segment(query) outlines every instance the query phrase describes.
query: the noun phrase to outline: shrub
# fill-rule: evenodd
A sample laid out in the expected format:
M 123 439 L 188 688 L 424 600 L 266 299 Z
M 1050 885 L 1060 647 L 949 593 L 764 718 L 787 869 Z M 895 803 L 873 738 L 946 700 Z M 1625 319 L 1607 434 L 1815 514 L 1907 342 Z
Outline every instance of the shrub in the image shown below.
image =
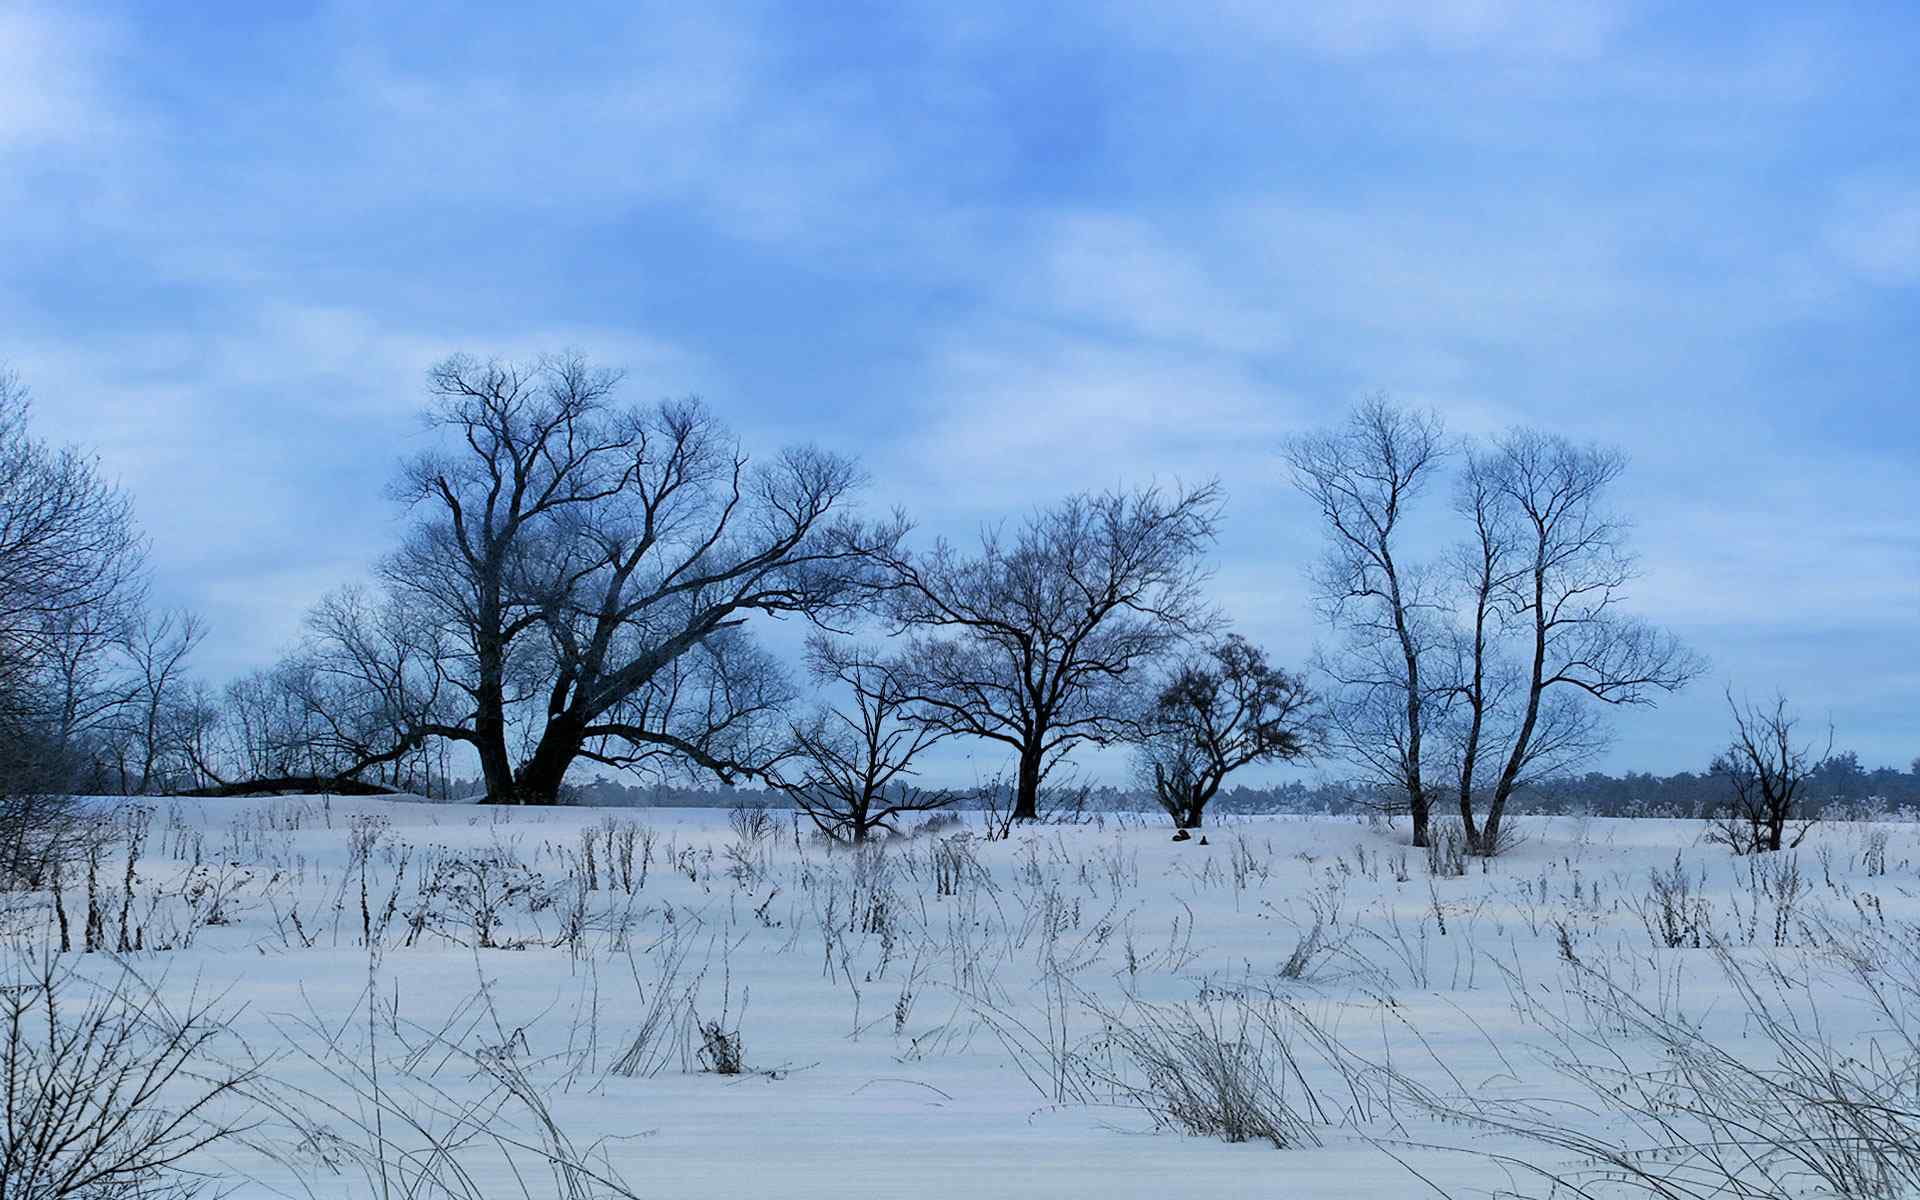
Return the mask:
M 1129 1060 L 1136 1074 L 1109 1073 L 1103 1081 L 1122 1099 L 1150 1115 L 1157 1126 L 1236 1143 L 1263 1140 L 1279 1149 L 1320 1145 L 1312 1118 L 1324 1119 L 1294 1061 L 1285 1036 L 1285 1011 L 1275 1004 L 1230 995 L 1220 1002 L 1179 1005 L 1137 1005 L 1121 1015 L 1091 1005 L 1107 1024 L 1106 1044 Z
M 219 1116 L 220 1100 L 250 1084 L 253 1073 L 208 1062 L 207 1048 L 226 1028 L 225 1016 L 198 1001 L 183 1011 L 170 1011 L 152 988 L 127 969 L 108 987 L 94 987 L 49 957 L 18 961 L 0 995 L 0 1028 L 5 1030 L 4 1062 L 0 1067 L 0 1192 L 10 1200 L 101 1200 L 192 1196 L 209 1181 L 181 1167 L 187 1157 L 240 1131 Z

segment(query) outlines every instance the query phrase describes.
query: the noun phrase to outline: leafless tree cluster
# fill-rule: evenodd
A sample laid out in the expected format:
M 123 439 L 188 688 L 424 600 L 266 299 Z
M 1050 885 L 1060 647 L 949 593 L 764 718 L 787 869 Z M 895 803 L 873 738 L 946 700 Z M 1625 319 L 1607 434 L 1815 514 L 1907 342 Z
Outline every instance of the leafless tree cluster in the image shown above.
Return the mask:
M 341 593 L 315 610 L 307 644 L 259 683 L 266 705 L 246 739 L 248 772 L 358 777 L 414 763 L 434 745 L 460 745 L 478 759 L 490 801 L 552 803 L 577 761 L 616 767 L 692 765 L 726 780 L 765 774 L 785 749 L 791 684 L 743 627 L 754 615 L 830 620 L 860 604 L 874 570 L 870 556 L 887 553 L 904 531 L 899 521 L 862 522 L 847 513 L 862 476 L 851 460 L 811 447 L 793 447 L 754 463 L 703 405 L 690 400 L 626 407 L 613 400 L 620 376 L 568 356 L 521 364 L 454 357 L 433 370 L 427 424 L 439 445 L 405 464 L 394 492 L 415 516 L 402 546 L 381 565 L 379 594 Z
M 127 499 L 78 451 L 54 451 L 27 435 L 25 392 L 9 378 L 0 390 L 0 720 L 11 722 L 9 779 L 32 769 L 106 791 L 388 788 L 427 791 L 449 776 L 451 755 L 478 764 L 491 802 L 555 803 L 578 764 L 758 779 L 784 789 L 827 830 L 856 841 L 950 795 L 911 787 L 917 756 L 947 737 L 996 742 L 1010 757 L 1011 817 L 1034 820 L 1046 782 L 1077 747 L 1126 745 L 1177 824 L 1194 826 L 1231 771 L 1326 750 L 1356 765 L 1412 815 L 1415 843 L 1425 844 L 1435 802 L 1456 805 L 1472 849 L 1497 852 L 1510 798 L 1587 757 L 1603 742 L 1605 706 L 1648 703 L 1698 674 L 1701 663 L 1672 637 L 1622 611 L 1634 565 L 1605 497 L 1625 467 L 1619 454 L 1526 429 L 1470 444 L 1449 440 L 1436 417 L 1373 400 L 1339 427 L 1290 441 L 1287 463 L 1329 531 L 1316 587 L 1339 639 L 1319 655 L 1317 694 L 1225 627 L 1204 591 L 1223 499 L 1218 484 L 1074 494 L 964 544 L 908 547 L 906 518 L 862 519 L 853 508 L 863 477 L 849 458 L 800 446 L 755 461 L 696 400 L 634 405 L 617 400 L 620 375 L 568 356 L 517 363 L 454 356 L 430 372 L 429 449 L 405 462 L 393 489 L 412 521 L 371 589 L 343 588 L 309 613 L 305 638 L 287 657 L 214 693 L 187 673 L 204 628 L 192 614 L 148 612 Z M 828 704 L 795 720 L 796 684 L 752 633 L 755 620 L 788 616 L 813 623 L 809 670 Z M 1461 537 L 1450 550 L 1419 543 L 1437 523 L 1418 510 L 1447 475 Z M 887 638 L 883 654 L 852 637 L 861 625 Z
M 1705 664 L 1671 636 L 1622 609 L 1635 573 L 1624 524 L 1608 509 L 1607 492 L 1626 467 L 1621 454 L 1525 428 L 1459 447 L 1448 442 L 1437 416 L 1404 410 L 1381 398 L 1366 403 L 1337 429 L 1293 439 L 1286 451 L 1295 482 L 1317 505 L 1329 530 L 1329 550 L 1316 580 L 1323 607 L 1340 640 L 1321 656 L 1334 747 L 1407 804 L 1416 844 L 1426 844 L 1432 804 L 1451 792 L 1473 851 L 1490 855 L 1502 847 L 1502 814 L 1517 791 L 1589 758 L 1605 741 L 1604 707 L 1647 704 L 1698 676 Z M 1466 534 L 1450 551 L 1409 549 L 1408 513 L 1449 462 L 1459 463 L 1453 509 Z
M 882 567 L 880 615 L 906 643 L 899 680 L 915 721 L 946 734 L 998 742 L 1016 757 L 1014 819 L 1034 820 L 1043 783 L 1075 745 L 1118 745 L 1130 734 L 1141 672 L 1188 639 L 1214 630 L 1220 619 L 1204 597 L 1205 555 L 1214 540 L 1221 503 L 1220 489 L 1213 483 L 1168 493 L 1156 488 L 1076 495 L 1029 515 L 1015 531 L 986 530 L 973 553 L 943 541 L 923 553 L 893 552 L 873 556 Z
M 171 775 L 171 749 L 185 689 L 185 660 L 204 633 L 198 620 L 186 613 L 154 614 L 148 610 L 144 569 L 145 545 L 133 522 L 129 499 L 81 449 L 53 447 L 31 433 L 29 395 L 16 376 L 0 370 L 0 843 L 0 875 L 37 879 L 48 864 L 76 846 L 65 796 L 79 790 L 150 788 Z

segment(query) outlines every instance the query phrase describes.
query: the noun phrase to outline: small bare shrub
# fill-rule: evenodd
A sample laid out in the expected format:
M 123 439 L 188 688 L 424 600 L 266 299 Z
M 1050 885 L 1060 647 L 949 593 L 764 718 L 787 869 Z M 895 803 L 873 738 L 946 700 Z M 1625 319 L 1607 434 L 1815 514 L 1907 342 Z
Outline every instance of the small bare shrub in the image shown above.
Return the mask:
M 700 1045 L 698 1055 L 703 1070 L 720 1075 L 738 1075 L 746 1073 L 742 1036 L 738 1029 L 727 1030 L 719 1020 L 706 1020 L 699 1024 Z
M 1428 844 L 1425 848 L 1428 873 L 1431 877 L 1452 878 L 1464 877 L 1467 871 L 1468 842 L 1463 824 L 1456 818 L 1443 818 L 1431 822 Z
M 153 989 L 127 970 L 105 987 L 93 986 L 50 957 L 17 960 L 0 995 L 0 1035 L 6 1039 L 0 1066 L 0 1194 L 11 1200 L 145 1200 L 194 1196 L 213 1181 L 182 1166 L 191 1155 L 244 1131 L 222 1117 L 222 1099 L 245 1090 L 254 1078 L 250 1070 L 229 1068 L 210 1059 L 208 1046 L 226 1029 L 226 1015 L 199 1001 L 180 1011 L 169 1010 Z
M 1324 920 L 1317 918 L 1308 932 L 1301 937 L 1278 973 L 1281 978 L 1299 980 L 1309 977 L 1317 961 L 1332 951 L 1333 947 L 1329 938 Z
M 730 807 L 728 818 L 730 828 L 739 841 L 750 845 L 757 844 L 771 836 L 774 831 L 774 819 L 772 814 L 765 806 L 740 803 Z
M 1106 1044 L 1130 1062 L 1134 1072 L 1112 1071 L 1102 1080 L 1115 1094 L 1151 1116 L 1157 1126 L 1236 1143 L 1265 1140 L 1278 1149 L 1320 1145 L 1314 1123 L 1325 1119 L 1295 1063 L 1288 1042 L 1285 1011 L 1274 1004 L 1230 996 L 1223 1002 L 1163 1006 L 1140 1004 L 1123 1013 L 1111 1013 L 1090 1004 L 1106 1023 Z
M 426 892 L 437 902 L 429 911 L 428 919 L 438 919 L 440 923 L 471 930 L 477 947 L 496 948 L 502 923 L 515 909 L 539 911 L 551 901 L 544 878 L 503 848 L 497 847 L 475 853 L 439 859 Z

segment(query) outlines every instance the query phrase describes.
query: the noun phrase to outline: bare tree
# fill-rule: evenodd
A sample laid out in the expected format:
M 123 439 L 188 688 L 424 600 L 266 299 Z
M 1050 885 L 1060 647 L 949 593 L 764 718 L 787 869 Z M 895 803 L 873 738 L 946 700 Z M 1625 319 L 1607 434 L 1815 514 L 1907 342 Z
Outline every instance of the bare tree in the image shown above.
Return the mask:
M 1728 748 L 1714 759 L 1710 771 L 1726 781 L 1729 791 L 1725 810 L 1710 837 L 1729 846 L 1737 854 L 1775 851 L 1798 846 L 1818 816 L 1803 810 L 1806 783 L 1832 752 L 1833 730 L 1829 727 L 1825 749 L 1815 756 L 1810 745 L 1794 739 L 1798 719 L 1789 711 L 1785 697 L 1776 695 L 1771 708 L 1736 701 L 1729 688 L 1725 696 L 1736 727 Z M 1800 825 L 1787 842 L 1787 826 L 1797 820 Z
M 378 597 L 352 586 L 329 595 L 307 616 L 308 642 L 289 662 L 281 680 L 299 711 L 314 774 L 326 767 L 336 774 L 362 778 L 369 772 L 383 785 L 411 789 L 429 756 L 429 738 L 455 730 L 459 710 L 445 664 L 459 653 L 454 641 L 411 595 Z
M 74 447 L 56 449 L 31 435 L 28 393 L 13 374 L 0 369 L 0 869 L 35 882 L 60 853 L 69 825 L 67 795 L 87 765 L 82 737 L 111 705 L 100 685 L 102 667 L 124 615 L 137 607 L 141 592 L 144 545 L 133 524 L 127 496 L 103 476 L 96 462 Z
M 1260 763 L 1298 760 L 1312 754 L 1319 736 L 1311 711 L 1312 697 L 1301 680 L 1268 663 L 1263 651 L 1238 635 L 1231 635 L 1204 653 L 1184 661 L 1160 690 L 1141 722 L 1136 761 L 1143 781 L 1151 785 L 1158 800 L 1181 829 L 1200 828 L 1206 806 L 1234 770 Z
M 1459 623 L 1453 627 L 1443 693 L 1446 742 L 1452 751 L 1459 813 L 1471 847 L 1477 835 L 1476 811 L 1486 796 L 1488 764 L 1512 738 L 1510 715 L 1523 684 L 1520 669 L 1503 651 L 1512 591 L 1521 572 L 1522 535 L 1505 503 L 1490 456 L 1469 451 L 1456 496 L 1455 511 L 1471 525 L 1471 537 L 1456 548 L 1449 568 L 1457 593 Z
M 170 742 L 168 757 L 177 765 L 178 779 L 175 790 L 190 791 L 218 785 L 225 760 L 228 712 L 219 695 L 202 679 L 189 679 L 183 686 L 168 728 Z
M 98 464 L 76 447 L 55 448 L 32 436 L 28 426 L 31 409 L 26 389 L 11 372 L 0 371 L 0 648 L 9 670 L 40 669 L 50 638 L 75 621 L 96 628 L 111 628 L 107 615 L 128 610 L 139 597 L 145 545 L 133 525 L 128 497 L 101 474 Z
M 1427 844 L 1430 808 L 1428 758 L 1434 753 L 1428 739 L 1434 688 L 1430 662 L 1445 641 L 1436 624 L 1429 572 L 1404 560 L 1400 544 L 1406 513 L 1443 461 L 1447 449 L 1438 415 L 1403 409 L 1379 395 L 1363 404 L 1342 427 L 1289 440 L 1284 452 L 1296 486 L 1317 505 L 1329 530 L 1329 546 L 1315 579 L 1323 614 L 1340 631 L 1341 643 L 1320 658 L 1320 667 L 1330 682 L 1325 701 L 1334 748 L 1367 771 L 1375 782 L 1405 796 L 1415 845 Z
M 99 608 L 63 614 L 49 626 L 45 638 L 40 703 L 49 706 L 49 718 L 56 740 L 82 759 L 98 752 L 112 742 L 112 730 L 130 699 L 130 685 L 124 674 L 120 652 L 134 618 L 120 603 Z
M 1626 466 L 1620 453 L 1528 430 L 1515 430 L 1495 441 L 1469 468 L 1469 489 L 1485 488 L 1487 506 L 1501 515 L 1478 525 L 1482 549 L 1498 539 L 1501 563 L 1488 586 L 1499 597 L 1519 643 L 1520 677 L 1512 692 L 1517 708 L 1487 803 L 1484 824 L 1476 827 L 1469 795 L 1474 786 L 1471 766 L 1463 770 L 1462 814 L 1469 846 L 1479 854 L 1496 854 L 1502 846 L 1501 823 L 1508 800 L 1528 781 L 1589 755 L 1603 738 L 1588 704 L 1646 705 L 1659 693 L 1676 691 L 1704 670 L 1704 661 L 1668 633 L 1620 610 L 1626 588 L 1637 572 L 1625 546 L 1627 528 L 1606 509 L 1603 497 Z M 1474 654 L 1476 665 L 1484 661 L 1485 649 Z
M 420 516 L 401 548 L 381 569 L 390 599 L 434 631 L 431 669 L 445 679 L 386 691 L 436 699 L 430 710 L 401 704 L 402 727 L 360 766 L 403 756 L 430 738 L 471 745 L 494 802 L 553 803 L 578 758 L 629 767 L 672 757 L 730 780 L 763 772 L 781 724 L 772 718 L 787 691 L 774 663 L 752 647 L 740 628 L 754 613 L 828 619 L 861 601 L 873 552 L 888 553 L 903 524 L 867 525 L 842 515 L 862 477 L 850 460 L 812 447 L 791 448 L 753 465 L 698 402 L 668 402 L 645 410 L 616 408 L 610 400 L 620 377 L 573 358 L 549 358 L 527 365 L 454 357 L 434 369 L 428 424 L 449 446 L 416 458 L 404 470 L 396 493 Z M 341 637 L 327 636 L 331 654 L 347 649 Z
M 900 662 L 882 657 L 874 648 L 846 643 L 818 634 L 808 640 L 808 668 L 815 682 L 838 685 L 847 698 L 840 708 L 822 706 L 810 719 L 792 725 L 791 767 L 774 781 L 819 828 L 831 837 L 862 844 L 876 828 L 898 833 L 894 820 L 904 814 L 942 809 L 957 799 L 951 791 L 910 786 L 914 758 L 944 735 L 939 726 L 911 719 L 915 706 Z
M 107 739 L 122 795 L 143 795 L 170 784 L 181 764 L 172 754 L 178 747 L 177 725 L 182 719 L 180 708 L 185 699 L 187 659 L 205 637 L 205 623 L 195 614 L 180 609 L 156 616 L 145 613 L 130 621 L 118 640 L 124 683 Z
M 1338 430 L 1297 439 L 1287 447 L 1296 484 L 1318 505 L 1331 530 L 1330 549 L 1316 579 L 1322 606 L 1343 639 L 1321 657 L 1333 749 L 1407 801 L 1416 843 L 1424 845 L 1436 778 L 1451 773 L 1468 845 L 1479 854 L 1498 853 L 1505 809 L 1513 794 L 1592 755 L 1606 736 L 1594 705 L 1639 704 L 1681 687 L 1703 667 L 1674 637 L 1620 611 L 1635 566 L 1625 549 L 1627 529 L 1604 509 L 1604 494 L 1625 467 L 1619 454 L 1520 429 L 1466 454 L 1454 508 L 1471 534 L 1449 561 L 1411 566 L 1399 543 L 1410 506 L 1447 456 L 1437 419 L 1374 399 Z
M 227 685 L 220 702 L 220 726 L 210 754 L 200 759 L 201 770 L 215 784 L 299 776 L 324 776 L 352 766 L 348 763 L 334 765 L 322 754 L 320 725 L 308 701 L 312 691 L 303 676 L 310 664 L 290 658 L 268 668 L 252 671 Z
M 1156 488 L 1072 496 L 1027 518 L 1010 540 L 994 529 L 983 533 L 978 555 L 966 556 L 943 540 L 925 555 L 878 555 L 889 573 L 884 610 L 898 632 L 913 634 L 901 674 L 918 720 L 947 734 L 981 738 L 1004 744 L 1016 755 L 1013 819 L 1036 820 L 1040 790 L 1053 768 L 1077 744 L 1114 745 L 1128 730 L 1128 674 L 1160 657 L 1184 638 L 1207 631 L 1218 620 L 1201 595 L 1206 572 L 1201 558 L 1214 540 L 1222 497 L 1217 482 L 1166 494 Z

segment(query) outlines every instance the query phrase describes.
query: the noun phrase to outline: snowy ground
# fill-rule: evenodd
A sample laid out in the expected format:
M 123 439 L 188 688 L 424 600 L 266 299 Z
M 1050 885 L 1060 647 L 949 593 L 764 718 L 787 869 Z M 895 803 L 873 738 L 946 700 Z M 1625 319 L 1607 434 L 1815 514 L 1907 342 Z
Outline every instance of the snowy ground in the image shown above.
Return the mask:
M 542 1125 L 502 1084 L 521 1079 L 592 1168 L 649 1197 L 1213 1197 L 1549 1194 L 1521 1163 L 1577 1172 L 1579 1156 L 1434 1111 L 1525 1098 L 1565 1128 L 1630 1134 L 1621 1115 L 1550 1063 L 1586 1037 L 1634 1062 L 1659 1055 L 1596 999 L 1607 979 L 1654 1012 L 1769 1055 L 1713 944 L 1760 971 L 1787 1011 L 1818 1019 L 1824 1039 L 1854 1053 L 1898 1024 L 1858 986 L 1861 962 L 1913 945 L 1920 832 L 1910 825 L 1822 825 L 1795 854 L 1735 860 L 1692 822 L 1522 819 L 1523 843 L 1502 858 L 1438 877 L 1400 829 L 1332 818 L 1231 819 L 1206 831 L 1209 844 L 1170 842 L 1166 823 L 1144 817 L 1029 829 L 989 842 L 971 813 L 965 824 L 860 853 L 822 844 L 780 812 L 762 837 L 742 836 L 722 810 L 509 810 L 350 799 L 157 802 L 137 870 L 130 918 L 144 948 L 124 958 L 179 1005 L 196 989 L 233 1015 L 216 1047 L 228 1063 L 256 1062 L 279 1110 L 194 1161 L 246 1195 L 373 1196 L 418 1176 L 428 1144 L 453 1135 L 474 1196 L 563 1195 L 541 1164 Z M 1295 1146 L 1226 1142 L 1162 1127 L 1136 1090 L 1152 1077 L 1103 1026 L 1187 1015 L 1244 1038 L 1306 1125 Z M 23 966 L 55 928 L 44 893 L 10 911 L 9 965 Z M 107 937 L 117 938 L 125 848 L 115 847 L 100 867 Z M 699 1030 L 737 1032 L 746 1074 L 716 1074 Z M 482 884 L 507 898 L 483 949 L 469 892 Z M 64 902 L 80 940 L 85 889 L 70 878 Z M 594 841 L 594 888 L 585 889 L 583 833 Z M 112 978 L 113 958 L 84 959 L 89 978 Z M 631 879 L 620 877 L 621 840 L 631 839 Z

